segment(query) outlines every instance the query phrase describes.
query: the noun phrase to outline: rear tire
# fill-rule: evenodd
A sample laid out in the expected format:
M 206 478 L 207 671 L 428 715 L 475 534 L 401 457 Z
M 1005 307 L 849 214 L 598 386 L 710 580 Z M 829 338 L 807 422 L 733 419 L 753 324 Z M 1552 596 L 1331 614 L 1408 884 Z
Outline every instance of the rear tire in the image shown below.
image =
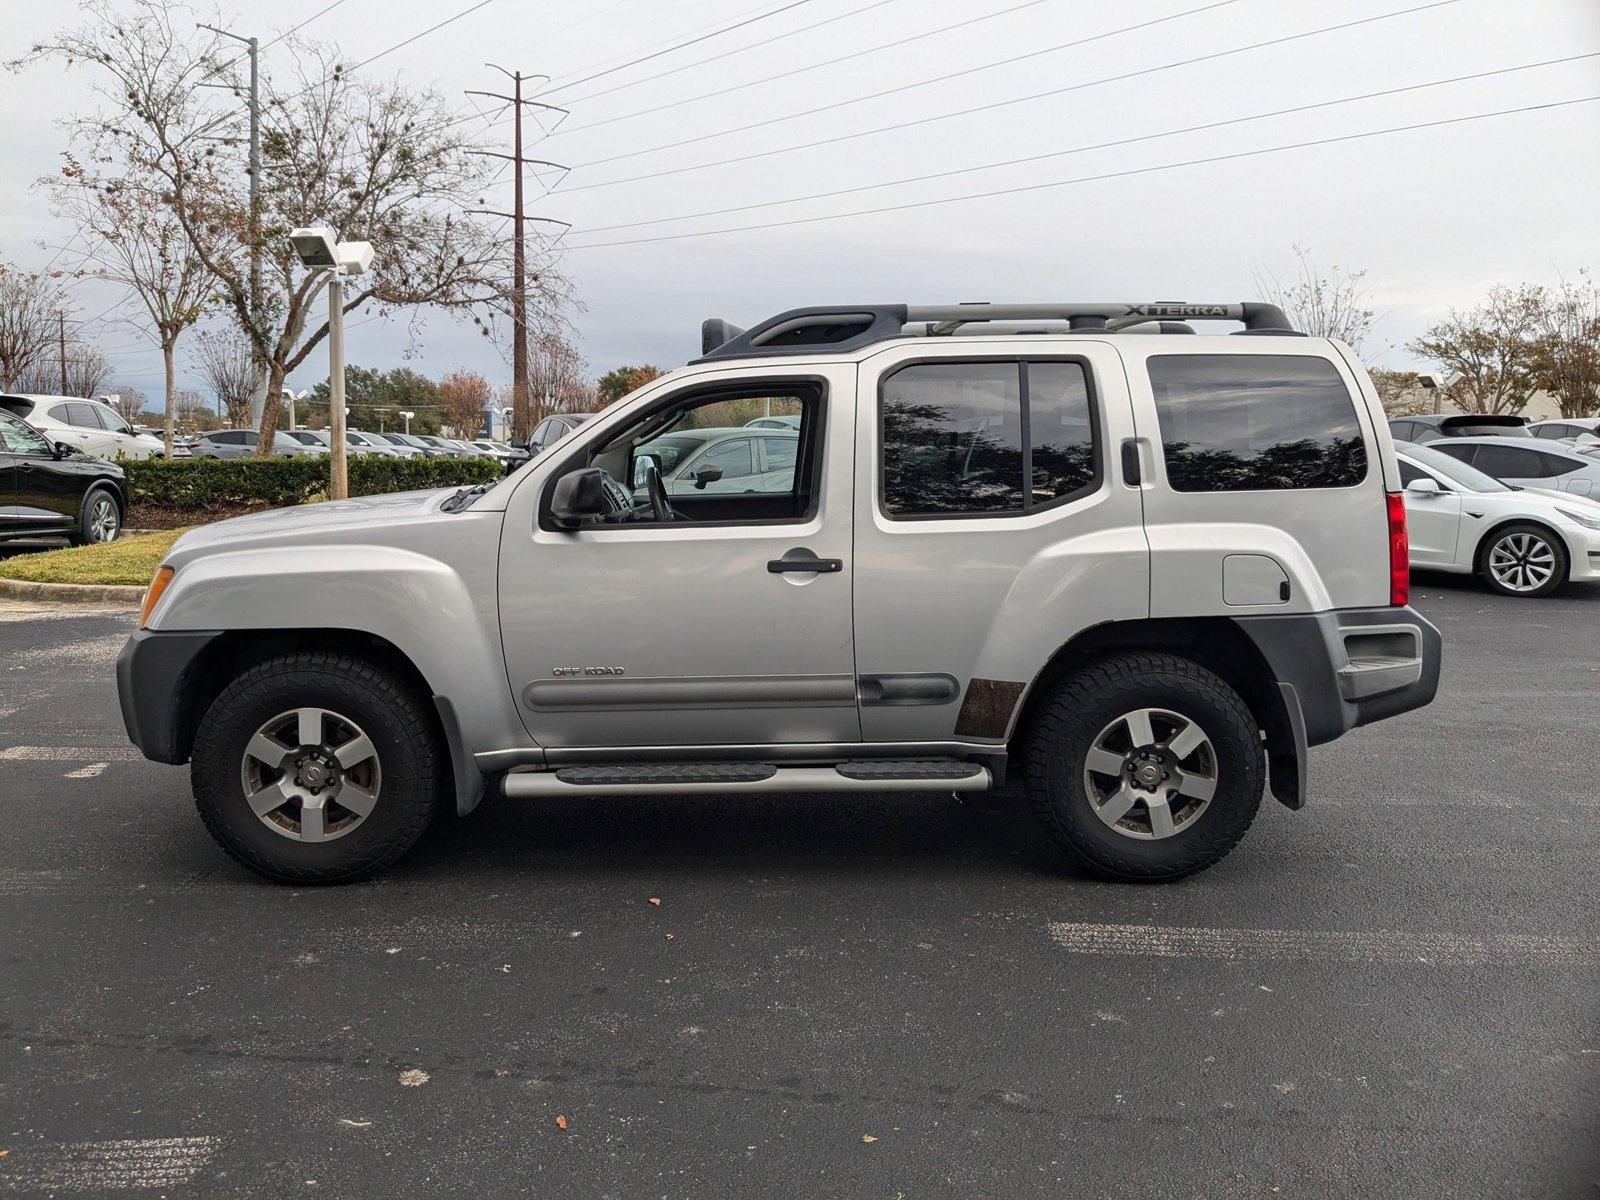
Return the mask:
M 407 682 L 364 658 L 309 650 L 269 660 L 242 673 L 224 688 L 203 717 L 192 753 L 191 776 L 197 808 L 213 838 L 236 860 L 271 879 L 300 883 L 332 883 L 367 875 L 393 864 L 418 842 L 439 808 L 450 763 L 425 702 Z
M 1036 816 L 1072 860 L 1105 876 L 1135 882 L 1167 881 L 1202 870 L 1225 858 L 1250 826 L 1260 805 L 1264 781 L 1264 756 L 1258 724 L 1238 694 L 1218 676 L 1191 661 L 1162 653 L 1131 653 L 1084 666 L 1055 685 L 1032 722 L 1024 748 L 1027 793 Z
M 122 511 L 117 499 L 109 489 L 103 486 L 95 486 L 86 493 L 81 503 L 77 527 L 70 536 L 71 544 L 79 546 L 114 541 L 120 534 L 122 526 Z
M 1547 596 L 1567 581 L 1569 573 L 1569 555 L 1561 538 L 1542 526 L 1530 523 L 1517 523 L 1494 531 L 1484 542 L 1479 552 L 1478 571 L 1490 589 L 1502 595 L 1522 598 Z

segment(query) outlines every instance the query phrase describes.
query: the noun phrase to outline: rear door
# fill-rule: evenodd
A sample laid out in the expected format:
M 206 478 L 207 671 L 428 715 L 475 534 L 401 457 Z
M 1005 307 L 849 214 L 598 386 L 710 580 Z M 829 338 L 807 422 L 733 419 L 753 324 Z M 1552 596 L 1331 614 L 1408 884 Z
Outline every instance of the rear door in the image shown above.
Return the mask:
M 1142 447 L 1152 483 L 1145 488 L 1147 525 L 1152 551 L 1152 617 L 1386 606 L 1389 596 L 1386 490 L 1379 436 L 1354 376 L 1326 342 L 1287 338 L 1207 337 L 1205 352 L 1194 352 L 1195 338 L 1130 336 L 1124 350 Z M 1277 581 L 1277 586 L 1243 587 L 1245 580 Z
M 1147 616 L 1149 563 L 1138 492 L 1115 475 L 1116 448 L 1134 433 L 1120 359 L 1111 345 L 1088 339 L 926 339 L 896 343 L 863 361 L 856 428 L 855 625 L 863 737 L 870 742 L 998 741 L 1005 737 L 1020 697 L 1049 656 L 1076 633 L 1101 622 Z

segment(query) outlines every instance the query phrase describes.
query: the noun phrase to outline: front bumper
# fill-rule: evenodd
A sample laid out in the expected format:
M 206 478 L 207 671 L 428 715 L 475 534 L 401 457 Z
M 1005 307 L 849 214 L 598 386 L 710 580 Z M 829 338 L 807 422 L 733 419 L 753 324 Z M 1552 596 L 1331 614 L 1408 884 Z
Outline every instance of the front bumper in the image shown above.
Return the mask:
M 134 633 L 118 656 L 116 667 L 119 703 L 127 736 L 147 759 L 177 765 L 188 761 L 188 745 L 196 715 L 191 710 L 194 696 L 193 675 L 208 646 L 222 635 L 217 631 L 186 631 L 160 632 L 141 630 Z

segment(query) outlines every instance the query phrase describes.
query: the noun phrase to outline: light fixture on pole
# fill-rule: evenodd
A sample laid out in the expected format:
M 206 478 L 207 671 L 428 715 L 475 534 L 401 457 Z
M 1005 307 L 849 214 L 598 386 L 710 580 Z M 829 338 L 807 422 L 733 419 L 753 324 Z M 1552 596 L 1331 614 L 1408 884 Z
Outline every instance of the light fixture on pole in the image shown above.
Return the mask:
M 329 302 L 328 333 L 329 355 L 330 469 L 329 499 L 346 499 L 348 492 L 347 456 L 345 432 L 343 319 L 344 277 L 364 273 L 371 265 L 374 250 L 368 241 L 338 242 L 336 232 L 325 227 L 295 229 L 289 235 L 289 242 L 304 266 L 312 270 L 326 271 Z
M 410 421 L 416 414 L 411 411 L 401 411 L 397 414 L 404 419 L 405 427 L 404 432 L 409 436 L 409 425 Z
M 281 390 L 281 398 L 288 403 L 289 411 L 289 422 L 288 429 L 292 432 L 296 427 L 296 402 L 311 398 L 314 393 L 310 390 L 305 390 L 298 393 L 286 387 Z

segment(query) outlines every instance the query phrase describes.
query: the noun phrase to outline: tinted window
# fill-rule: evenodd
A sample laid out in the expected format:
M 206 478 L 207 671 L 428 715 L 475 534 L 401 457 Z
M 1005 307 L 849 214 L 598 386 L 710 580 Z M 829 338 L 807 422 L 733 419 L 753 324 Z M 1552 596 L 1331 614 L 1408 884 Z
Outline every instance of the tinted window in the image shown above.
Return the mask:
M 1398 465 L 1402 488 L 1420 479 L 1433 478 L 1404 460 L 1399 460 Z
M 131 434 L 132 430 L 129 424 L 112 410 L 98 406 L 91 406 L 92 410 L 103 428 L 116 433 Z
M 717 445 L 706 452 L 694 465 L 692 471 L 708 465 L 722 469 L 724 480 L 755 474 L 752 445 L 750 439 L 739 439 Z
M 1414 427 L 1414 422 L 1396 421 L 1390 421 L 1389 426 L 1392 438 L 1398 441 L 1411 441 Z
M 1446 438 L 1440 438 L 1430 449 L 1467 463 L 1472 461 L 1474 452 L 1477 448 L 1470 445 L 1462 445 L 1455 443 Z
M 1479 445 L 1471 462 L 1476 468 L 1496 478 L 1536 478 L 1547 474 L 1542 460 L 1548 457 L 1529 449 L 1508 445 Z
M 1540 464 L 1539 473 L 1541 477 L 1552 478 L 1580 469 L 1578 464 L 1554 454 L 1535 452 L 1535 456 Z
M 1366 452 L 1356 412 L 1347 388 L 1332 364 L 1318 357 L 1231 355 L 1160 355 L 1147 360 L 1156 403 L 1169 482 L 1176 491 L 1192 492 L 1349 487 L 1361 482 L 1367 471 Z
M 86 403 L 73 403 L 60 407 L 65 409 L 67 423 L 75 427 L 93 430 L 101 430 L 102 426 L 94 407 Z M 61 410 L 59 407 L 55 412 L 59 415 Z
M 798 446 L 798 438 L 784 438 L 766 437 L 761 439 L 765 460 L 765 470 L 770 471 L 788 470 L 792 472 L 795 464 Z
M 18 454 L 50 454 L 50 444 L 44 437 L 24 422 L 13 417 L 8 412 L 0 411 L 0 448 Z
M 891 375 L 882 385 L 882 504 L 889 516 L 925 516 L 1016 513 L 1079 493 L 1097 482 L 1095 437 L 1086 377 L 1081 364 L 1060 362 L 916 363 Z
M 1416 433 L 1411 440 L 1415 443 L 1430 443 L 1442 439 L 1444 435 L 1435 426 L 1423 425 L 1419 424 L 1416 428 Z

